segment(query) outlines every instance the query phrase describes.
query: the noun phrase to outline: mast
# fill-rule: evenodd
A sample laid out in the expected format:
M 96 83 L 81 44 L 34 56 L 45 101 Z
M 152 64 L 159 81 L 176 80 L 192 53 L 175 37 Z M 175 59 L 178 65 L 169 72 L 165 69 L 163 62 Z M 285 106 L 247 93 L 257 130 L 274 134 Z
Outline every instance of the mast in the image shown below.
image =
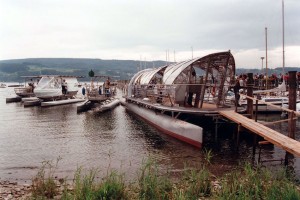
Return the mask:
M 266 89 L 268 89 L 268 61 L 267 46 L 267 27 L 265 27 L 265 36 L 266 50 Z
M 284 23 L 284 0 L 282 0 L 282 34 L 283 50 L 283 65 L 282 72 L 283 76 L 285 72 L 284 70 L 285 66 L 285 35 L 284 28 L 285 30 Z

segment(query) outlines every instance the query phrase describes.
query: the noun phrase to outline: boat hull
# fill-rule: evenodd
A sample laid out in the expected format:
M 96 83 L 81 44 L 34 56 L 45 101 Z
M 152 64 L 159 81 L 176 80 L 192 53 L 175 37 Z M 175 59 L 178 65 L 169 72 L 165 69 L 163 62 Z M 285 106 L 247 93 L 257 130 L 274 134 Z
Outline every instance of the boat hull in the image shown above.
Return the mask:
M 126 105 L 124 106 L 130 111 L 137 115 L 161 131 L 177 139 L 192 145 L 198 148 L 202 148 L 203 134 L 203 129 L 200 127 L 190 123 L 177 119 L 171 117 L 167 115 L 162 114 L 153 110 L 142 107 L 144 106 L 139 106 L 135 103 L 123 102 L 122 105 Z
M 102 109 L 102 111 L 110 110 L 114 108 L 120 104 L 120 100 L 118 99 L 113 99 L 112 101 L 106 104 L 101 107 Z
M 15 88 L 14 89 L 14 90 L 16 94 L 17 95 L 21 97 L 29 97 L 34 96 L 34 93 L 32 92 L 30 87 L 17 87 Z
M 68 99 L 64 100 L 60 100 L 54 101 L 42 102 L 41 105 L 42 107 L 46 107 L 55 106 L 69 104 L 81 102 L 86 101 L 83 99 Z
M 61 90 L 59 89 L 35 89 L 34 92 L 35 96 L 41 99 L 45 100 L 49 100 L 56 99 L 64 97 L 72 97 L 76 95 L 78 91 L 68 91 L 66 95 L 63 95 Z

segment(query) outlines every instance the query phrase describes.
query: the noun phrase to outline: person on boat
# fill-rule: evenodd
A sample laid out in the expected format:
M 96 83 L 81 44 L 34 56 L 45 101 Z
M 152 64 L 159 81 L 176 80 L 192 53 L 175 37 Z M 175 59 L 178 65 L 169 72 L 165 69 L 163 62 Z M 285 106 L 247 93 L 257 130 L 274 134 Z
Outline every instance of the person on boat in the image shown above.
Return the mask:
M 107 80 L 106 79 L 104 86 L 105 90 L 105 94 L 107 98 L 109 95 L 109 90 L 110 82 L 108 77 Z
M 34 83 L 31 78 L 31 82 L 28 83 L 28 85 L 30 88 L 30 92 L 33 93 L 34 89 Z
M 62 86 L 62 92 L 65 96 L 67 93 L 67 82 L 64 80 L 63 79 Z
M 193 95 L 194 93 L 189 91 L 187 103 L 189 106 L 192 106 Z M 195 82 L 196 74 L 194 70 L 191 75 L 193 75 L 191 77 L 190 84 L 195 84 Z M 194 86 L 189 86 L 189 88 L 193 87 Z
M 241 88 L 240 81 L 237 79 L 235 84 L 233 88 L 233 89 L 235 96 L 235 106 L 237 107 L 239 104 L 240 96 L 239 92 Z
M 102 90 L 100 85 L 99 87 L 99 88 L 98 92 L 100 96 L 102 94 Z
M 84 88 L 86 87 L 82 87 L 82 95 L 85 96 L 86 89 Z

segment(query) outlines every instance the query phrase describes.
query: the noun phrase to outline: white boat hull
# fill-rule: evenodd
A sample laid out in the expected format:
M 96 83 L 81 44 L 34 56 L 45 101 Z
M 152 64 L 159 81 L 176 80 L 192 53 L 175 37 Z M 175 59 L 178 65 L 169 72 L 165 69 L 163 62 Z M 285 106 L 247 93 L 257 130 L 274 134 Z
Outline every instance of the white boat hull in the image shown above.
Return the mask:
M 112 101 L 106 104 L 105 104 L 101 107 L 103 111 L 105 110 L 109 110 L 114 108 L 120 104 L 120 100 L 118 99 L 113 99 Z
M 41 105 L 43 107 L 55 106 L 62 105 L 76 103 L 85 101 L 85 99 L 68 99 L 66 100 L 58 100 L 56 101 L 42 102 Z
M 190 144 L 199 148 L 203 147 L 202 146 L 203 138 L 203 129 L 200 127 L 190 123 L 177 119 L 171 117 L 160 113 L 155 113 L 155 111 L 137 105 L 133 103 L 130 103 L 126 102 L 125 105 L 128 110 L 136 114 L 152 125 L 160 130 L 165 133 L 180 140 Z
M 34 96 L 34 93 L 32 92 L 30 87 L 17 87 L 15 88 L 14 89 L 14 90 L 16 94 L 17 95 L 21 97 L 27 97 Z
M 257 111 L 260 112 L 266 112 L 264 113 L 271 112 L 282 112 L 283 110 L 277 107 L 276 107 L 269 105 L 261 103 L 260 102 L 257 106 Z M 288 104 L 286 103 L 283 104 L 279 102 L 277 103 L 271 103 L 274 105 L 286 108 L 288 108 Z M 256 110 L 256 106 L 254 102 L 253 107 L 253 111 L 255 112 Z M 246 108 L 247 106 L 246 102 L 241 105 Z M 299 103 L 300 102 L 297 102 L 297 106 Z
M 55 89 L 44 89 L 38 90 L 40 89 L 35 89 L 34 92 L 35 96 L 41 99 L 46 99 L 44 100 L 50 99 L 54 99 L 59 98 L 64 96 L 71 97 L 77 94 L 78 91 L 77 90 L 75 91 L 68 91 L 66 95 L 63 95 L 61 90 Z

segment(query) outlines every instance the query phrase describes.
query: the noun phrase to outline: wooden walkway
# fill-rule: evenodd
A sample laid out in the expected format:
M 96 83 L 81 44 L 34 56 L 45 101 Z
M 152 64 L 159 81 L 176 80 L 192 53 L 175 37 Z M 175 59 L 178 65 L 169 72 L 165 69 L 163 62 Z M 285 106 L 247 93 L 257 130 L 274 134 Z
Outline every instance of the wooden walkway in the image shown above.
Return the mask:
M 264 139 L 277 146 L 296 156 L 300 157 L 300 142 L 297 141 L 282 134 L 255 121 L 239 114 L 233 111 L 219 111 L 219 112 L 222 116 L 235 122 L 240 125 L 256 134 L 257 134 L 264 138 Z

